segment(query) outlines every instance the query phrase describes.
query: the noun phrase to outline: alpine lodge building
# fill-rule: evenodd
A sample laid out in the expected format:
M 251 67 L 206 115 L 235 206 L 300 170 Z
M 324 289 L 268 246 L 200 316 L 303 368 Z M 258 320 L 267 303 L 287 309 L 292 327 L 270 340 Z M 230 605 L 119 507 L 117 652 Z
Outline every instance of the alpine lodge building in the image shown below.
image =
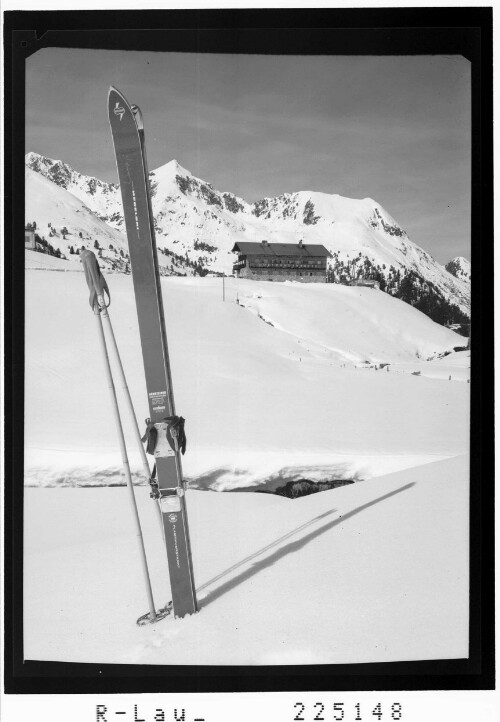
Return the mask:
M 233 270 L 237 277 L 256 280 L 315 282 L 327 282 L 327 259 L 332 254 L 322 245 L 304 244 L 301 240 L 298 244 L 286 243 L 270 243 L 265 240 L 261 242 L 237 242 L 231 251 L 238 254 L 238 258 L 233 266 Z

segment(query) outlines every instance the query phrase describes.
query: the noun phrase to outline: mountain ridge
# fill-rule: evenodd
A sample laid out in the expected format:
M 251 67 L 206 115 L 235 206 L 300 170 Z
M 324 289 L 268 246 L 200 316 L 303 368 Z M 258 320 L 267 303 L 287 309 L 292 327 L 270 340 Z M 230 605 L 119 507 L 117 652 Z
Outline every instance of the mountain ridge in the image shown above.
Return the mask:
M 175 159 L 149 173 L 155 229 L 162 273 L 205 274 L 209 272 L 231 274 L 234 258 L 231 250 L 235 242 L 242 241 L 293 243 L 319 243 L 324 245 L 334 256 L 329 265 L 328 280 L 343 283 L 361 277 L 377 278 L 383 289 L 415 305 L 430 294 L 434 303 L 457 308 L 457 316 L 470 314 L 470 285 L 465 274 L 455 275 L 441 265 L 426 251 L 409 239 L 407 231 L 373 198 L 353 199 L 317 191 L 297 191 L 249 203 L 229 191 L 220 192 L 210 183 L 193 175 Z M 60 160 L 56 161 L 32 152 L 26 155 L 26 167 L 81 201 L 92 214 L 120 235 L 114 245 L 126 254 L 126 241 L 119 186 L 79 173 Z M 37 221 L 37 203 L 27 204 L 26 222 Z M 65 225 L 71 236 L 75 221 L 67 218 Z M 81 244 L 88 248 L 88 238 Z

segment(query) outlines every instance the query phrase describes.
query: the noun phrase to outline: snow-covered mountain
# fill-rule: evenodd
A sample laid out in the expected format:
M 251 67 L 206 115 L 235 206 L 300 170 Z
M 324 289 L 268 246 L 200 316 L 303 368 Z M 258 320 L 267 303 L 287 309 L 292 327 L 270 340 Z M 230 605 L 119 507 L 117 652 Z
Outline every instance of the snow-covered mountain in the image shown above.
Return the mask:
M 130 271 L 127 240 L 125 234 L 119 229 L 123 222 L 122 216 L 111 221 L 113 213 L 104 213 L 106 204 L 117 206 L 120 201 L 118 188 L 78 174 L 60 161 L 52 162 L 35 154 L 27 154 L 34 167 L 25 166 L 25 221 L 34 229 L 37 236 L 37 249 L 56 255 L 70 263 L 79 263 L 78 251 L 82 246 L 93 250 L 99 257 L 99 262 L 104 269 L 125 272 Z M 171 255 L 162 259 L 163 273 L 168 274 L 192 274 L 195 269 L 189 267 L 187 259 Z M 96 188 L 95 194 L 88 192 L 88 188 Z
M 252 241 L 321 243 L 331 251 L 330 280 L 341 283 L 360 276 L 378 277 L 383 289 L 411 303 L 430 315 L 441 305 L 456 309 L 456 316 L 470 316 L 470 286 L 463 275 L 456 277 L 433 259 L 431 255 L 411 241 L 407 234 L 382 206 L 370 198 L 358 200 L 321 192 L 303 191 L 260 200 L 251 204 L 229 192 L 220 192 L 210 184 L 194 176 L 173 160 L 150 173 L 153 210 L 160 264 L 166 273 L 204 274 L 208 272 L 231 273 L 234 256 L 230 251 L 236 241 Z M 64 240 L 50 236 L 64 255 L 81 246 L 92 247 L 97 239 L 104 265 L 127 271 L 127 248 L 119 187 L 79 173 L 60 160 L 55 161 L 33 153 L 27 153 L 26 162 L 29 169 L 26 186 L 26 222 L 37 223 L 37 230 L 48 232 L 47 221 L 58 229 L 63 226 L 69 231 Z M 82 230 L 82 218 L 89 222 L 92 215 L 95 219 L 92 229 Z M 51 182 L 40 187 L 39 176 Z M 108 240 L 110 232 L 115 240 L 110 250 Z M 75 197 L 81 204 L 75 208 Z
M 25 196 L 25 214 L 27 223 L 35 223 L 35 231 L 66 255 L 70 245 L 78 247 L 96 239 L 104 247 L 114 244 L 120 249 L 126 250 L 126 239 L 122 233 L 103 221 L 88 204 L 84 195 L 67 191 L 62 183 L 57 182 L 48 174 L 35 171 L 27 166 L 25 172 L 26 191 Z M 68 236 L 65 244 L 63 236 Z M 68 233 L 62 232 L 65 227 Z
M 457 278 L 466 282 L 470 283 L 471 277 L 471 266 L 470 261 L 463 257 L 457 256 L 448 262 L 445 266 L 446 270 L 450 273 Z

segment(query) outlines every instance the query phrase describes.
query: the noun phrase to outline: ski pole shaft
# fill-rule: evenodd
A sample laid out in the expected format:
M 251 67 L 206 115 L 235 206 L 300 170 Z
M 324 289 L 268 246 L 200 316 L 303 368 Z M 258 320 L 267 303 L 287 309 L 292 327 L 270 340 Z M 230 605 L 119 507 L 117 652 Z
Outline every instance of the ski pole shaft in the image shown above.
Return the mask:
M 132 423 L 134 434 L 140 454 L 144 472 L 147 482 L 151 477 L 151 472 L 137 422 L 137 418 L 134 408 L 129 388 L 126 379 L 111 321 L 107 308 L 102 308 L 100 314 L 106 325 L 111 343 L 122 390 Z M 159 506 L 155 504 L 162 531 L 163 531 L 163 525 Z
M 141 457 L 146 480 L 149 482 L 151 478 L 151 472 L 137 423 L 137 419 L 121 361 L 109 314 L 105 300 L 104 294 L 110 295 L 106 282 L 100 271 L 98 262 L 93 252 L 83 249 L 80 254 L 82 258 L 87 281 L 90 291 L 90 304 L 93 309 L 98 308 L 101 316 L 105 321 L 110 337 L 122 388 L 133 425 L 134 433 Z M 163 534 L 163 526 L 160 509 L 157 505 L 157 513 Z
M 133 486 L 123 431 L 115 388 L 112 376 L 100 312 L 97 308 L 94 313 L 95 315 L 105 368 L 106 378 L 110 394 L 122 459 L 122 463 L 129 493 L 129 497 L 133 514 L 136 533 L 139 543 L 141 563 L 145 582 L 149 605 L 151 619 L 155 618 L 156 614 L 148 568 L 142 533 Z
M 143 444 L 137 422 L 137 418 L 135 413 L 129 389 L 124 372 L 120 356 L 111 322 L 110 316 L 107 309 L 101 309 L 101 316 L 108 330 L 108 335 L 111 343 L 122 390 L 123 390 L 126 404 L 133 422 L 134 433 L 140 453 L 144 472 L 148 480 L 151 475 L 149 464 Z
M 104 295 L 105 291 L 109 297 L 109 292 L 106 282 L 101 273 L 96 257 L 91 251 L 82 250 L 80 254 L 90 292 L 89 302 L 96 319 L 99 341 L 101 348 L 107 383 L 110 394 L 122 459 L 122 463 L 127 484 L 136 533 L 138 539 L 141 563 L 149 605 L 151 622 L 156 618 L 156 614 L 142 532 L 134 491 L 117 398 L 111 370 L 102 320 L 101 313 L 105 312 L 108 317 Z M 121 371 L 124 377 L 123 370 L 120 363 Z

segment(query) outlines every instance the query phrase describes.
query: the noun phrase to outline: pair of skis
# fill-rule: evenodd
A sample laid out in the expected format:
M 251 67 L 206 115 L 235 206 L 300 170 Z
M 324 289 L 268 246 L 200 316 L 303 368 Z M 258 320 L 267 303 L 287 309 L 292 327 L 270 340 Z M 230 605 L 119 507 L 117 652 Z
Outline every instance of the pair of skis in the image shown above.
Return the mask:
M 197 606 L 180 454 L 183 440 L 183 418 L 175 416 L 175 411 L 163 305 L 151 202 L 142 117 L 138 106 L 131 106 L 119 91 L 111 86 L 108 96 L 108 109 L 122 198 L 137 311 L 149 407 L 148 432 L 148 451 L 154 456 L 155 470 L 149 479 L 159 510 L 167 556 L 174 616 L 180 617 L 197 612 Z M 103 295 L 97 287 L 93 308 L 99 318 L 108 316 Z M 170 607 L 156 612 L 150 602 L 149 620 L 154 621 Z

